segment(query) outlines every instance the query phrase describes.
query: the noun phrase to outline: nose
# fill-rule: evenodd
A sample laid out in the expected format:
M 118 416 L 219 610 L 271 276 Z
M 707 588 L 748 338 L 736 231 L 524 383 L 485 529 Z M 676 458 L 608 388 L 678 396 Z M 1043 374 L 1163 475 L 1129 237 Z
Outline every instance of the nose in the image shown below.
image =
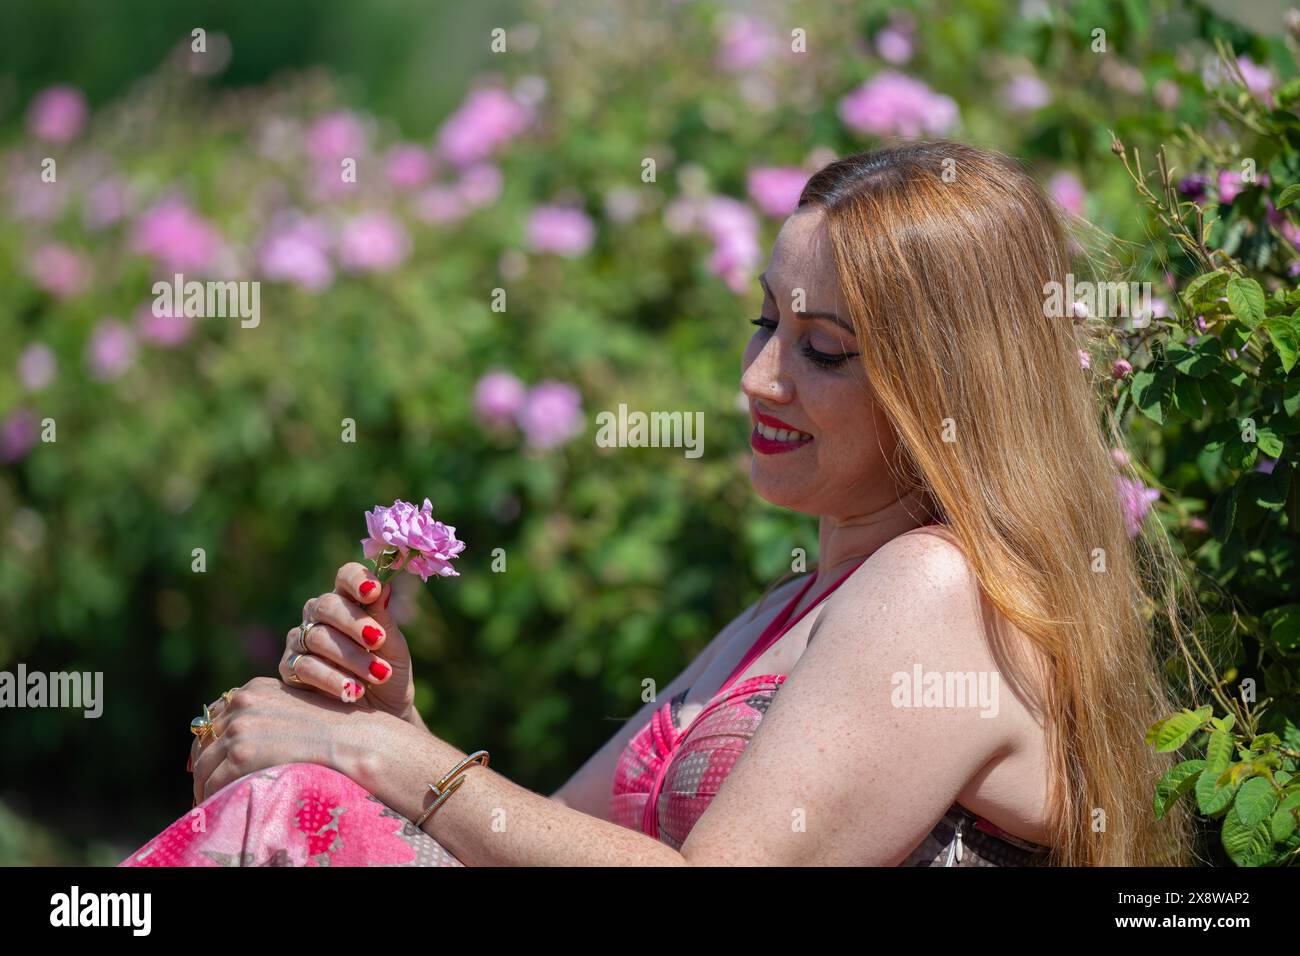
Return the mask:
M 751 399 L 774 404 L 785 404 L 791 402 L 794 396 L 793 382 L 783 367 L 780 343 L 776 335 L 771 335 L 762 345 L 758 353 L 748 363 L 742 372 L 741 387 L 745 395 Z

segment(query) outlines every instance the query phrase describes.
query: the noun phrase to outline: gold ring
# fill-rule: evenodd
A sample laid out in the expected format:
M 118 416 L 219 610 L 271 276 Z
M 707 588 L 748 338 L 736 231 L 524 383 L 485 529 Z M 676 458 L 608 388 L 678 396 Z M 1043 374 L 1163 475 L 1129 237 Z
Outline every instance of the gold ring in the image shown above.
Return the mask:
M 191 721 L 190 729 L 192 733 L 202 741 L 205 736 L 211 732 L 211 718 L 208 704 L 204 704 L 202 714 Z
M 321 622 L 313 621 L 304 621 L 299 628 L 299 641 L 300 649 L 299 653 L 306 655 L 311 653 L 311 650 L 306 643 L 307 637 L 310 631 L 313 627 L 318 626 Z
M 296 685 L 305 684 L 306 682 L 296 674 L 296 665 L 299 659 L 305 655 L 295 652 L 289 663 L 290 674 L 288 678 L 289 682 Z

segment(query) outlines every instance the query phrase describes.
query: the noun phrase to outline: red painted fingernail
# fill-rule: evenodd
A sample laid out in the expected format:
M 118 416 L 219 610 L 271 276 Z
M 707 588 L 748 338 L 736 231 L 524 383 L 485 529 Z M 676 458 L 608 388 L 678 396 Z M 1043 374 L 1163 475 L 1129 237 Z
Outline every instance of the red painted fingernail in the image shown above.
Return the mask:
M 389 675 L 391 668 L 385 662 L 378 660 L 370 662 L 369 670 L 372 676 L 377 680 L 383 680 Z
M 368 625 L 363 628 L 362 635 L 367 644 L 372 646 L 378 643 L 383 636 L 382 630 L 373 626 Z
M 345 693 L 354 701 L 360 698 L 364 692 L 364 688 L 358 682 L 348 681 L 345 684 Z
M 378 587 L 377 582 L 366 580 L 360 587 L 360 592 L 363 597 L 367 596 Z

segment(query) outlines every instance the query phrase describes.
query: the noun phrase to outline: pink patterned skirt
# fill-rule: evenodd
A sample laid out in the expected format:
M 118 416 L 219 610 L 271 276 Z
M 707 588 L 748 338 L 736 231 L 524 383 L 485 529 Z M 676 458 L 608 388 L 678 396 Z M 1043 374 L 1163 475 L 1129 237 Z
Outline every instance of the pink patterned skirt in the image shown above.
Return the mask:
M 253 772 L 225 787 L 173 823 L 118 865 L 123 867 L 138 866 L 463 866 L 459 860 L 412 822 L 391 809 L 346 776 L 323 766 L 299 763 Z

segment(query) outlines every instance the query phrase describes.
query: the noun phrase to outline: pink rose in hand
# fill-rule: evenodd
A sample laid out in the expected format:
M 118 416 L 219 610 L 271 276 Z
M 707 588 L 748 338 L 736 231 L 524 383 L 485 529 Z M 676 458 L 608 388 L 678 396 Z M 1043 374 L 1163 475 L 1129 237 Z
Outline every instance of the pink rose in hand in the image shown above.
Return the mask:
M 397 499 L 391 507 L 378 506 L 365 514 L 368 536 L 362 543 L 365 556 L 372 561 L 381 582 L 402 569 L 419 575 L 425 583 L 430 576 L 459 576 L 450 564 L 466 546 L 455 537 L 455 528 L 433 519 L 431 502 L 426 497 L 422 508 Z

